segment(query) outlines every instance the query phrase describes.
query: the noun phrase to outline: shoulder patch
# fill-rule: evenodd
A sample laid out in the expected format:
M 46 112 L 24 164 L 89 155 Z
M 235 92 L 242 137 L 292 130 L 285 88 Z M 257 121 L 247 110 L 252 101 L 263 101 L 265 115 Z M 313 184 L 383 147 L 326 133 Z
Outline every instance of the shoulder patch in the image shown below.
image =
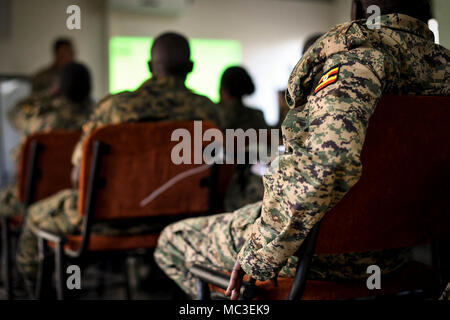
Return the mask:
M 315 94 L 327 86 L 331 84 L 336 82 L 338 79 L 340 68 L 340 66 L 336 66 L 338 67 L 334 67 L 323 75 L 317 85 L 314 91 Z

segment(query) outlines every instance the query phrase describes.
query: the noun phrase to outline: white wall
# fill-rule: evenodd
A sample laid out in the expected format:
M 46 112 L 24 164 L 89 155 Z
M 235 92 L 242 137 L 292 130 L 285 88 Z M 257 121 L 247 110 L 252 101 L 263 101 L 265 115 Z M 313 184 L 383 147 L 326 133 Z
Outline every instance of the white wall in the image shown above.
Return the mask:
M 9 36 L 0 38 L 0 74 L 25 74 L 30 75 L 52 61 L 51 45 L 54 39 L 59 36 L 69 36 L 74 40 L 78 53 L 78 59 L 89 66 L 94 79 L 94 98 L 100 98 L 106 91 L 106 83 L 105 70 L 107 66 L 105 46 L 107 42 L 105 38 L 105 16 L 102 0 L 11 0 L 11 32 Z M 67 15 L 66 10 L 70 4 L 78 4 L 81 8 L 82 30 L 67 30 L 66 23 Z
M 104 0 L 10 0 L 11 4 L 11 33 L 8 37 L 0 36 L 0 73 L 31 74 L 51 61 L 50 45 L 57 36 L 64 35 L 72 37 L 76 43 L 80 59 L 90 67 L 94 80 L 94 97 L 99 99 L 108 91 L 108 62 L 107 45 L 109 36 L 153 36 L 168 30 L 178 31 L 195 38 L 212 38 L 235 39 L 241 42 L 243 49 L 243 65 L 248 68 L 256 83 L 257 91 L 249 100 L 249 104 L 264 109 L 267 120 L 273 123 L 277 120 L 277 106 L 276 91 L 285 87 L 291 70 L 300 57 L 301 47 L 305 38 L 312 33 L 326 31 L 336 24 L 348 21 L 350 16 L 351 0 L 336 0 L 331 2 L 290 0 L 195 0 L 181 17 L 166 17 L 141 14 L 107 12 Z M 447 16 L 450 11 L 450 0 L 434 0 L 437 18 L 440 24 L 440 36 L 442 45 L 450 48 L 450 21 Z M 82 12 L 82 29 L 78 31 L 69 31 L 66 27 L 66 7 L 71 4 L 80 5 Z
M 435 17 L 438 21 L 439 25 L 439 32 L 440 44 L 446 48 L 450 50 L 450 18 L 449 20 L 450 12 L 450 0 L 434 0 L 434 13 Z
M 195 0 L 181 17 L 168 17 L 154 16 L 147 14 L 125 13 L 112 12 L 109 16 L 108 26 L 111 36 L 133 36 L 152 37 L 169 30 L 180 32 L 191 38 L 211 38 L 234 39 L 241 42 L 243 51 L 243 64 L 253 76 L 257 89 L 256 93 L 248 99 L 248 104 L 264 109 L 267 120 L 272 123 L 276 122 L 278 117 L 276 91 L 285 88 L 291 70 L 300 57 L 303 40 L 312 33 L 328 30 L 335 23 L 330 19 L 333 5 L 323 1 L 255 0 Z

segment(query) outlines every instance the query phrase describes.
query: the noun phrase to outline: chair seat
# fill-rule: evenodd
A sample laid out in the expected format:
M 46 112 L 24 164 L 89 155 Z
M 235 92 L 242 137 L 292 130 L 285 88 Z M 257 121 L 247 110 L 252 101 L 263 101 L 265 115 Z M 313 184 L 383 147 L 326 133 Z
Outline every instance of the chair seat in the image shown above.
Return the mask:
M 366 284 L 366 280 L 358 281 L 324 281 L 308 280 L 302 300 L 340 300 L 392 295 L 407 291 L 422 290 L 435 290 L 438 286 L 438 277 L 436 272 L 431 268 L 424 264 L 417 262 L 410 262 L 400 269 L 390 274 L 381 276 L 381 290 L 369 290 Z M 274 287 L 271 281 L 256 281 L 257 291 L 257 295 L 256 300 L 283 300 L 287 299 L 293 280 L 292 278 L 278 278 L 278 287 Z M 224 294 L 224 290 L 210 285 L 210 289 Z
M 96 234 L 91 234 L 88 247 L 88 251 L 116 251 L 140 249 L 142 248 L 147 249 L 155 248 L 156 247 L 159 234 L 146 234 L 138 235 L 116 236 L 108 236 Z M 67 235 L 65 247 L 66 250 L 76 251 L 80 247 L 82 240 L 82 235 Z M 55 247 L 54 243 L 49 242 L 49 247 Z

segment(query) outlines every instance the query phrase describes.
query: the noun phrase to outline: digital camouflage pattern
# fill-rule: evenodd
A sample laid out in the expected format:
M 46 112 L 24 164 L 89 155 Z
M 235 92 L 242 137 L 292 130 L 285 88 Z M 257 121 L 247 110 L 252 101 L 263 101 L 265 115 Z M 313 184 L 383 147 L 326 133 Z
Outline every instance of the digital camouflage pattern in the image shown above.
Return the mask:
M 249 204 L 253 203 L 262 199 L 264 188 L 261 176 L 256 175 L 251 172 L 251 165 L 245 164 L 235 166 L 232 178 L 226 191 L 224 202 L 224 208 L 228 213 Z M 249 129 L 255 129 L 257 133 L 259 129 L 270 129 L 265 120 L 262 111 L 244 106 L 240 100 L 233 99 L 228 102 L 219 104 L 219 108 L 221 113 L 222 125 L 223 129 L 241 129 L 245 131 Z
M 264 188 L 262 177 L 256 174 L 251 171 L 251 165 L 237 165 L 234 170 L 229 184 L 226 191 L 224 199 L 224 208 L 227 212 L 231 212 L 243 207 L 244 206 L 259 201 L 263 198 Z
M 32 93 L 48 94 L 55 86 L 57 84 L 59 75 L 61 69 L 54 65 L 52 65 L 40 71 L 32 77 Z
M 57 129 L 77 129 L 81 128 L 88 118 L 91 108 L 91 101 L 87 101 L 83 103 L 75 103 L 58 94 L 54 95 L 33 94 L 11 109 L 8 115 L 10 122 L 14 128 L 20 132 L 24 137 L 39 132 L 45 132 Z
M 258 204 L 238 210 L 234 213 L 180 222 L 169 227 L 161 236 L 155 255 L 156 261 L 167 274 L 191 294 L 197 290 L 187 269 L 195 262 L 212 264 L 222 269 L 231 270 L 237 257 L 245 273 L 258 280 L 266 280 L 282 274 L 293 276 L 290 272 L 283 273 L 292 263 L 293 256 L 311 229 L 349 190 L 359 179 L 362 168 L 360 156 L 369 120 L 382 94 L 450 95 L 450 51 L 434 43 L 434 36 L 425 23 L 411 17 L 399 14 L 382 15 L 380 29 L 370 30 L 362 20 L 339 25 L 323 36 L 308 50 L 293 70 L 288 85 L 287 101 L 290 109 L 282 127 L 286 152 L 274 160 L 272 168 L 264 177 L 265 191 L 260 213 Z M 333 262 L 321 264 L 329 277 L 332 273 L 336 278 L 358 277 L 358 270 L 367 268 L 368 264 L 378 264 L 384 272 L 395 269 L 408 259 L 407 255 L 383 252 L 370 254 L 329 255 L 324 257 L 315 257 L 316 262 L 323 259 Z M 338 80 L 313 93 L 323 75 L 336 66 L 340 67 Z M 225 223 L 222 232 L 210 230 L 201 234 L 198 226 L 208 228 L 219 223 Z M 199 240 L 191 241 L 193 235 L 199 236 Z M 188 248 L 192 242 L 194 250 Z
M 182 79 L 168 77 L 166 78 L 152 78 L 143 83 L 136 91 L 120 93 L 116 95 L 111 95 L 102 100 L 95 109 L 89 120 L 83 127 L 83 135 L 73 153 L 72 161 L 75 166 L 79 165 L 81 158 L 81 147 L 84 140 L 92 130 L 107 124 L 115 124 L 127 122 L 174 120 L 206 120 L 219 124 L 220 119 L 217 107 L 208 98 L 194 94 L 185 85 Z M 78 194 L 76 189 L 69 189 L 60 192 L 53 196 L 33 204 L 28 210 L 24 228 L 20 237 L 17 253 L 17 260 L 19 269 L 23 276 L 32 284 L 35 279 L 37 271 L 37 250 L 36 237 L 33 231 L 39 228 L 51 232 L 65 234 L 80 231 L 81 225 L 81 219 L 77 209 L 77 202 Z M 96 227 L 94 231 L 104 234 L 124 234 L 137 233 L 147 230 L 147 225 L 118 228 L 107 226 L 101 228 Z
M 10 122 L 13 127 L 18 130 L 25 140 L 25 137 L 38 132 L 47 132 L 56 129 L 80 129 L 87 119 L 91 108 L 91 102 L 87 101 L 83 103 L 74 103 L 59 95 L 47 95 L 35 93 L 18 104 L 9 111 L 8 116 Z M 22 214 L 23 208 L 16 196 L 16 185 L 12 184 L 0 190 L 0 216 L 10 216 Z M 19 146 L 12 151 L 11 157 L 16 164 L 18 159 Z

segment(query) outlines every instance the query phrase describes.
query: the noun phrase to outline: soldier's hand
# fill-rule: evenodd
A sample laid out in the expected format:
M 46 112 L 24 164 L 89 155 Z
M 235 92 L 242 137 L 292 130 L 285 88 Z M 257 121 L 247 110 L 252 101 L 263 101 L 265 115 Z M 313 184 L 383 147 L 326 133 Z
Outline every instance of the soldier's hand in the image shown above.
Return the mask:
M 230 296 L 231 294 L 231 300 L 236 300 L 238 299 L 240 294 L 240 290 L 245 273 L 241 267 L 239 260 L 236 260 L 235 264 L 233 268 L 232 273 L 230 277 L 230 281 L 228 287 L 226 291 L 226 296 Z M 254 284 L 256 280 L 249 278 L 249 282 Z

